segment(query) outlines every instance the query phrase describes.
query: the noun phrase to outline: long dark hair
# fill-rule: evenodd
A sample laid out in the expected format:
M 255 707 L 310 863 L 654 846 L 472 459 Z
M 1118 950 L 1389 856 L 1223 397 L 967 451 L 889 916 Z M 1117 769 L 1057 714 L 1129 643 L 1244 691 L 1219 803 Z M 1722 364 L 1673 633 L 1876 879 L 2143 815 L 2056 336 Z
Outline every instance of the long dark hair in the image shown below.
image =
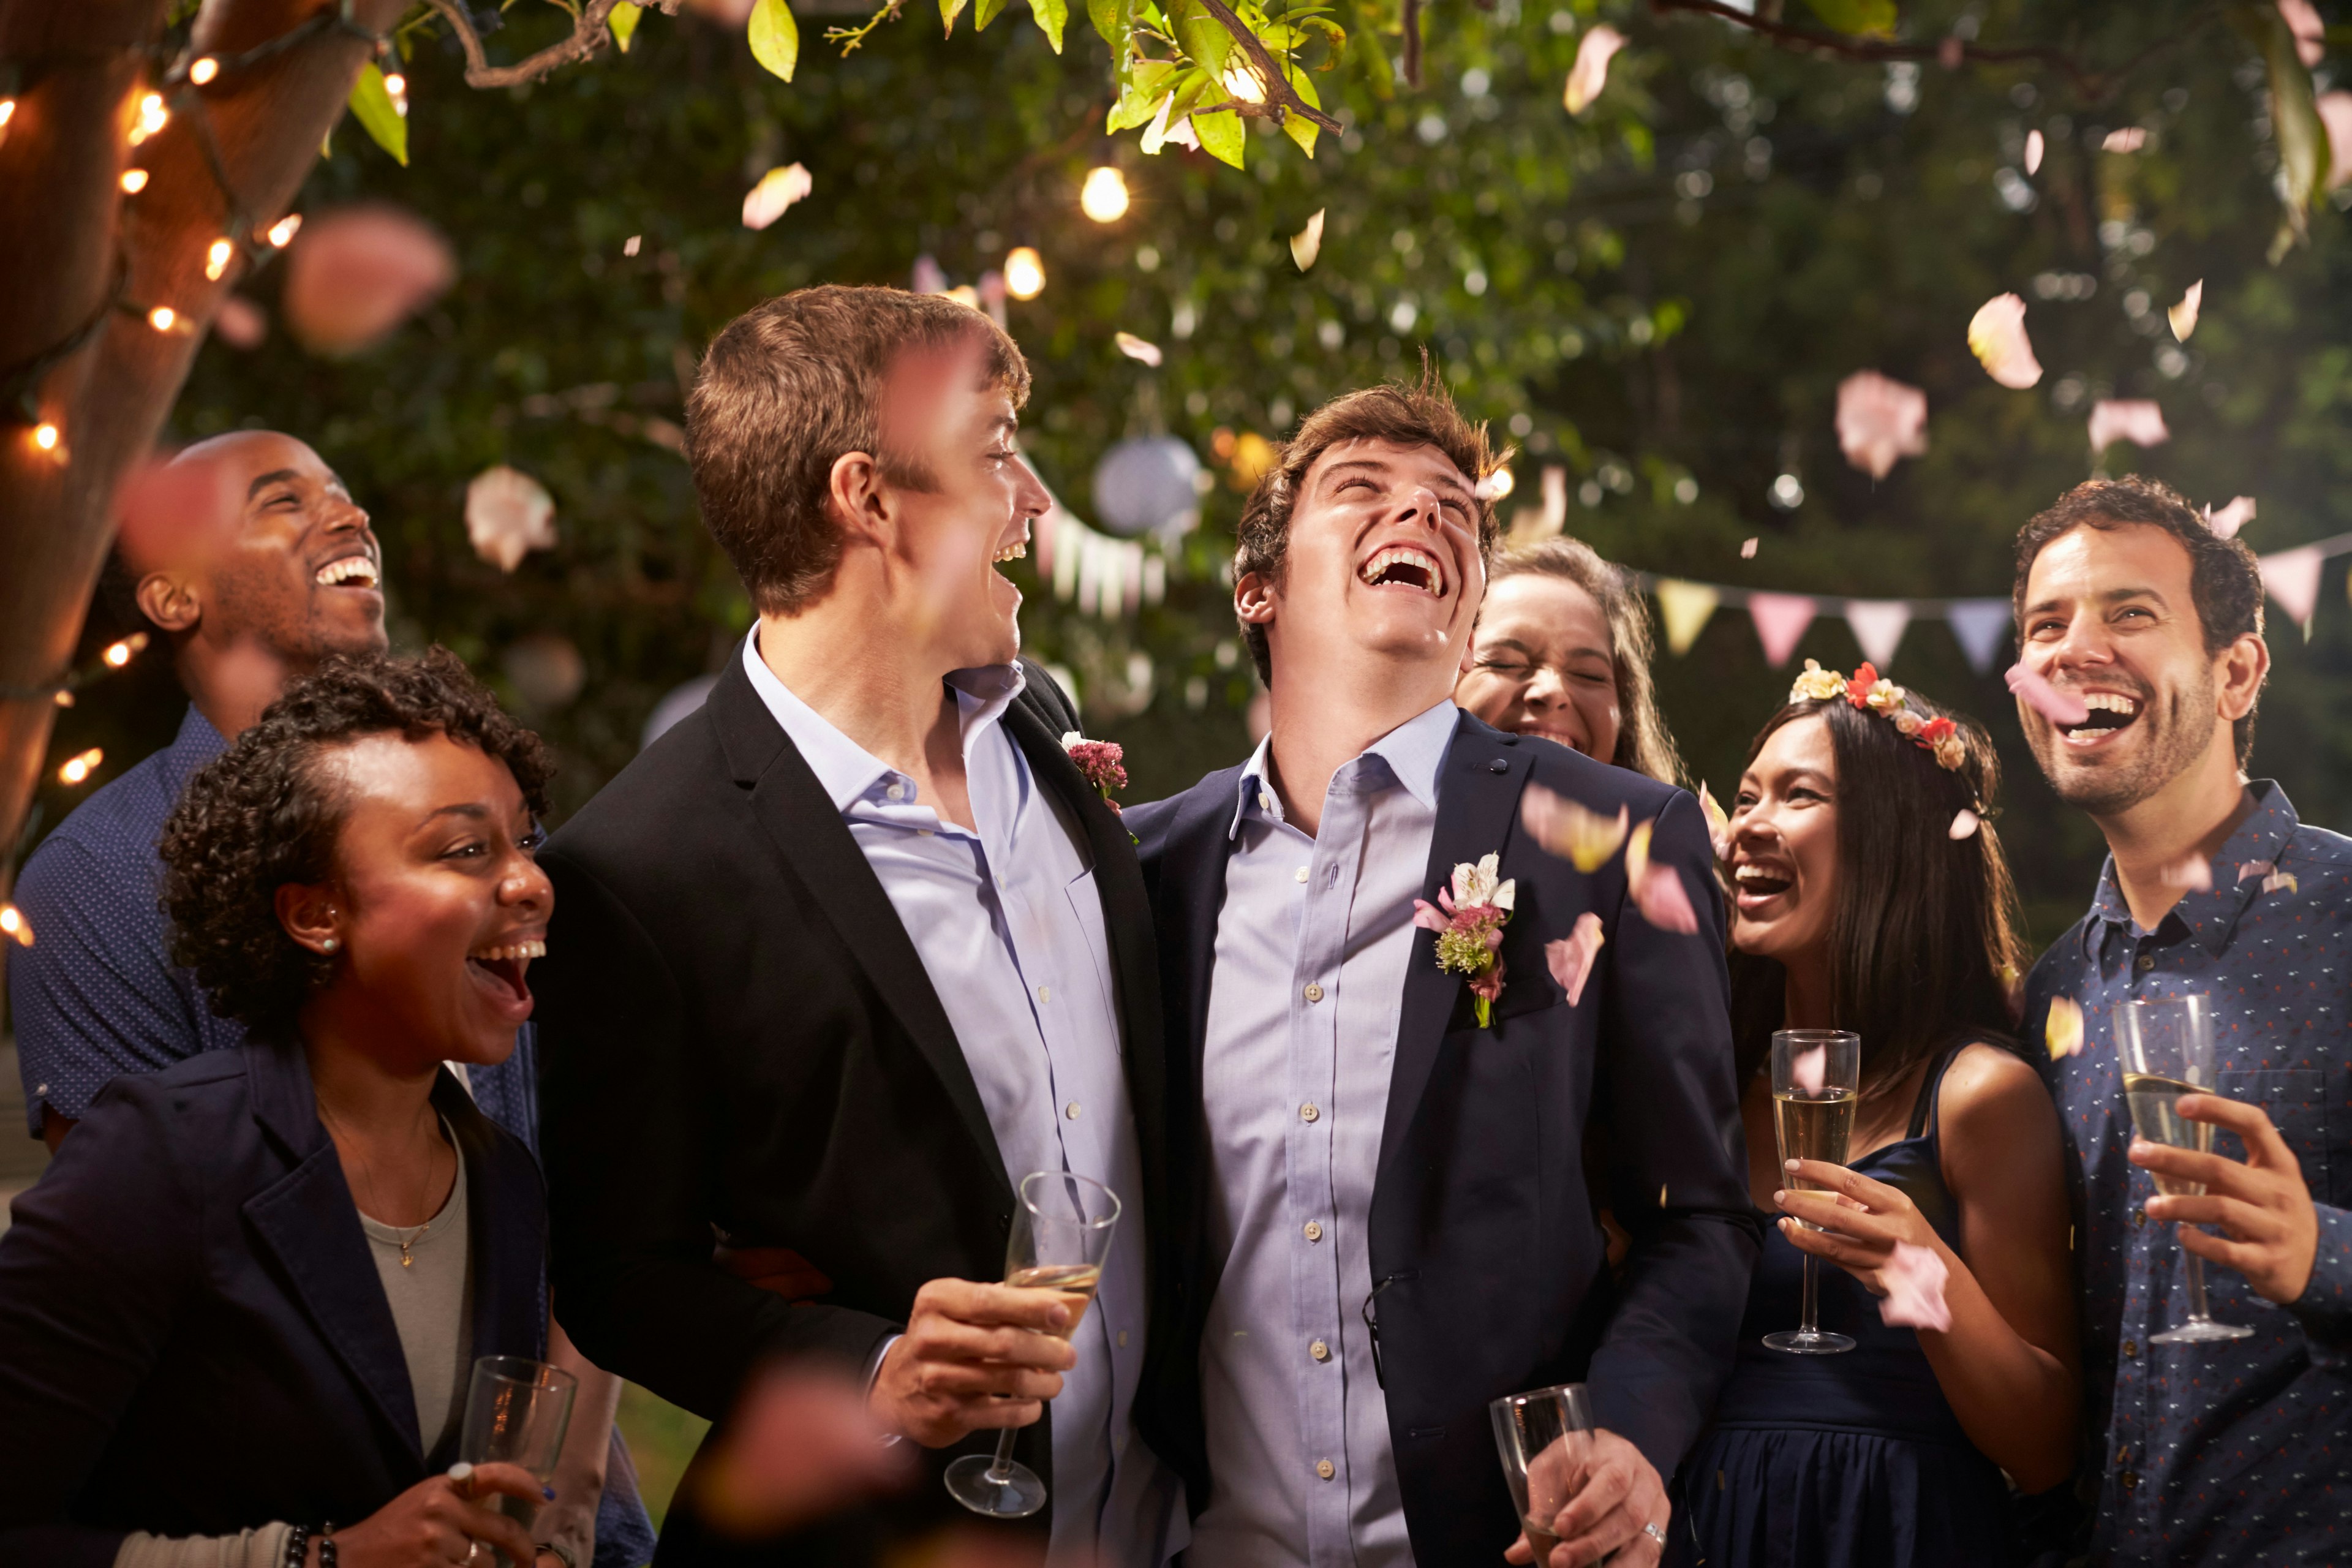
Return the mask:
M 1790 722 L 1818 715 L 1827 722 L 1836 770 L 1836 889 L 1827 936 L 1832 1026 L 1861 1034 L 1864 1099 L 1873 1100 L 1961 1037 L 2012 1047 L 2009 990 L 2026 961 L 2015 889 L 1996 830 L 1988 818 L 1969 837 L 1954 840 L 1949 828 L 1963 808 L 1990 818 L 1999 784 L 1999 761 L 1988 736 L 1976 722 L 1906 692 L 1908 710 L 1923 720 L 1952 719 L 1963 753 L 1959 767 L 1947 770 L 1885 716 L 1855 707 L 1844 697 L 1791 701 L 1774 714 L 1753 739 L 1745 765 L 1750 765 L 1771 735 Z M 1729 958 L 1738 1079 L 1744 1086 L 1769 1053 L 1770 1034 L 1784 1026 L 1785 972 L 1778 960 L 1733 952 Z

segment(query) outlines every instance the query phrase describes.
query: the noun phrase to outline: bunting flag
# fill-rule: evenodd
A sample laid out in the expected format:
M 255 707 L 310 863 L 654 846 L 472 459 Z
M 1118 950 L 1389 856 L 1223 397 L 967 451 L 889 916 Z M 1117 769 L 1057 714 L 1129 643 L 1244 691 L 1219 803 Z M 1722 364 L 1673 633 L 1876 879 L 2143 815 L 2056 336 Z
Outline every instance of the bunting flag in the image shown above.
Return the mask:
M 1135 615 L 1143 605 L 1159 604 L 1166 597 L 1167 560 L 1138 541 L 1113 537 L 1096 531 L 1069 510 L 1047 486 L 1052 509 L 1032 524 L 1038 578 L 1051 584 L 1056 600 L 1076 603 L 1078 612 L 1110 621 Z
M 1722 590 L 1715 585 L 1674 579 L 1657 579 L 1648 585 L 1658 599 L 1670 650 L 1677 656 L 1686 653 L 1721 601 Z
M 1845 616 L 1868 661 L 1883 669 L 1892 667 L 1904 635 L 1914 615 L 1908 601 L 1852 599 L 1845 602 Z
M 2261 575 L 2266 590 L 2308 638 L 2318 595 L 2320 573 L 2326 555 L 2319 545 L 2308 545 L 2259 558 Z
M 2013 620 L 2011 605 L 2008 599 L 1958 600 L 1949 604 L 1946 616 L 1972 670 L 1979 675 L 1989 674 L 2002 648 Z
M 1784 668 L 1816 614 L 1815 601 L 1809 595 L 1762 592 L 1751 593 L 1748 605 L 1769 664 L 1775 668 Z

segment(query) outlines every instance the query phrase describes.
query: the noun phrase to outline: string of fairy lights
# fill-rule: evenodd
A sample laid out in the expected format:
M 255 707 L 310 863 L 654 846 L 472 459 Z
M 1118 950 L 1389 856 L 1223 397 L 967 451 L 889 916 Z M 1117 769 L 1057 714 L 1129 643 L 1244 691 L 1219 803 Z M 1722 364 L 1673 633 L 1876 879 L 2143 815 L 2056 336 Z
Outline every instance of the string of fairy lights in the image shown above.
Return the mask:
M 58 709 L 76 707 L 78 690 L 125 668 L 151 644 L 150 633 L 140 631 L 107 645 L 92 661 L 42 687 L 32 689 L 0 686 L 0 700 L 52 702 Z M 26 812 L 26 820 L 0 866 L 0 890 L 13 885 L 14 869 L 38 833 L 43 815 L 37 803 Z M 53 773 L 58 784 L 75 788 L 88 782 L 104 762 L 103 748 L 89 747 L 66 759 Z M 27 948 L 35 943 L 34 931 L 28 919 L 14 902 L 0 899 L 0 941 L 12 940 Z

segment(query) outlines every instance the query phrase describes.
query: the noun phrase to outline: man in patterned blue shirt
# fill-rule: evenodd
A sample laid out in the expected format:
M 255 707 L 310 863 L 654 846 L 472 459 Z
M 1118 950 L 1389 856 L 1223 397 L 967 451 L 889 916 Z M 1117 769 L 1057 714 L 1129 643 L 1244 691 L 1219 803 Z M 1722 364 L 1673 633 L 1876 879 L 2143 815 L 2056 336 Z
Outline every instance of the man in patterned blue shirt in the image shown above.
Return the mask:
M 2352 1457 L 2342 1434 L 2352 1321 L 2352 839 L 2300 823 L 2282 789 L 2242 773 L 2269 656 L 2261 634 L 2263 587 L 2252 552 L 2212 532 L 2177 493 L 2130 477 L 2081 485 L 2021 531 L 2015 594 L 2024 668 L 2089 707 L 2083 722 L 2063 725 L 2021 701 L 2025 735 L 2055 790 L 2098 823 L 2111 849 L 2091 911 L 2042 957 L 2027 986 L 2027 1037 L 2052 1041 L 2050 1077 L 2071 1153 L 2084 1328 L 2085 1425 L 2097 1456 L 2091 1561 L 2102 1563 L 2338 1563 L 2352 1556 Z M 2113 1045 L 2116 1005 L 2202 993 L 2212 1004 L 2218 1094 L 2183 1097 L 2179 1114 L 2216 1128 L 2210 1154 L 2136 1141 Z M 2185 1250 L 2205 1259 L 2213 1317 L 2253 1331 L 2232 1342 L 2152 1343 L 2188 1313 Z M 2200 1196 L 2157 1196 L 2155 1173 L 2202 1184 Z M 2074 1052 L 2064 1016 L 2066 1002 L 2081 1007 L 2081 1049 Z
M 290 679 L 331 656 L 380 654 L 387 646 L 377 541 L 342 482 L 307 445 L 284 435 L 253 430 L 215 438 L 188 448 L 125 509 L 113 569 L 141 616 L 170 641 L 177 672 L 192 700 L 173 742 L 97 792 L 52 832 L 25 865 L 14 894 L 37 938 L 32 948 L 10 947 L 7 980 L 31 1131 L 55 1151 L 105 1083 L 119 1073 L 155 1071 L 198 1052 L 241 1045 L 242 1027 L 213 1015 L 192 974 L 170 963 L 155 843 L 188 778 L 254 722 Z M 579 1445 L 567 1447 L 565 1479 L 577 1497 L 596 1494 L 595 1562 L 633 1568 L 650 1558 L 654 1538 L 617 1437 L 602 1452 L 591 1439 L 610 1416 L 619 1388 L 558 1338 L 556 1355 L 583 1377 Z M 535 1037 L 527 1024 L 506 1062 L 473 1071 L 468 1084 L 482 1110 L 536 1151 Z M 589 1518 L 582 1514 L 568 1545 L 587 1546 Z

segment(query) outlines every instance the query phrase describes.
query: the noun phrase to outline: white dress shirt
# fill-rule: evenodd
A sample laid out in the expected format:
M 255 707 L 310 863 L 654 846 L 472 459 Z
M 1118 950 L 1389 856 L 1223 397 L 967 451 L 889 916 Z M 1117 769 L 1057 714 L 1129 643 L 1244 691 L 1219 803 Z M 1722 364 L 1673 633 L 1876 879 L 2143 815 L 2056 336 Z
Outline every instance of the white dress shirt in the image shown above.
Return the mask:
M 1413 931 L 1413 900 L 1421 893 L 1436 818 L 1436 780 L 1460 712 L 1449 700 L 1394 730 L 1333 775 L 1315 837 L 1287 822 L 1268 780 L 1268 744 L 1262 743 L 1240 781 L 1205 1028 L 1202 1094 L 1212 1146 L 1209 1237 L 1223 1265 L 1202 1342 L 1202 1387 L 1213 1486 L 1188 1561 L 1215 1568 L 1412 1568 L 1384 1401 L 1361 1313 L 1371 1289 L 1367 1231 Z
M 1140 1163 L 1123 1069 L 1120 1026 L 1103 913 L 1085 837 L 1041 788 L 1001 719 L 1026 679 L 1017 665 L 954 672 L 973 832 L 946 820 L 919 798 L 915 781 L 869 754 L 790 691 L 759 657 L 756 628 L 742 653 L 750 680 L 842 816 L 905 927 L 961 1045 L 1013 1185 L 1032 1171 L 1071 1171 L 1107 1184 L 1124 1205 L 1097 1299 L 1072 1340 L 1078 1358 L 1052 1409 L 1052 1561 L 1098 1560 L 1103 1568 L 1156 1568 L 1181 1545 L 1181 1484 L 1134 1434 L 1130 1410 L 1143 1360 L 1147 1307 Z

